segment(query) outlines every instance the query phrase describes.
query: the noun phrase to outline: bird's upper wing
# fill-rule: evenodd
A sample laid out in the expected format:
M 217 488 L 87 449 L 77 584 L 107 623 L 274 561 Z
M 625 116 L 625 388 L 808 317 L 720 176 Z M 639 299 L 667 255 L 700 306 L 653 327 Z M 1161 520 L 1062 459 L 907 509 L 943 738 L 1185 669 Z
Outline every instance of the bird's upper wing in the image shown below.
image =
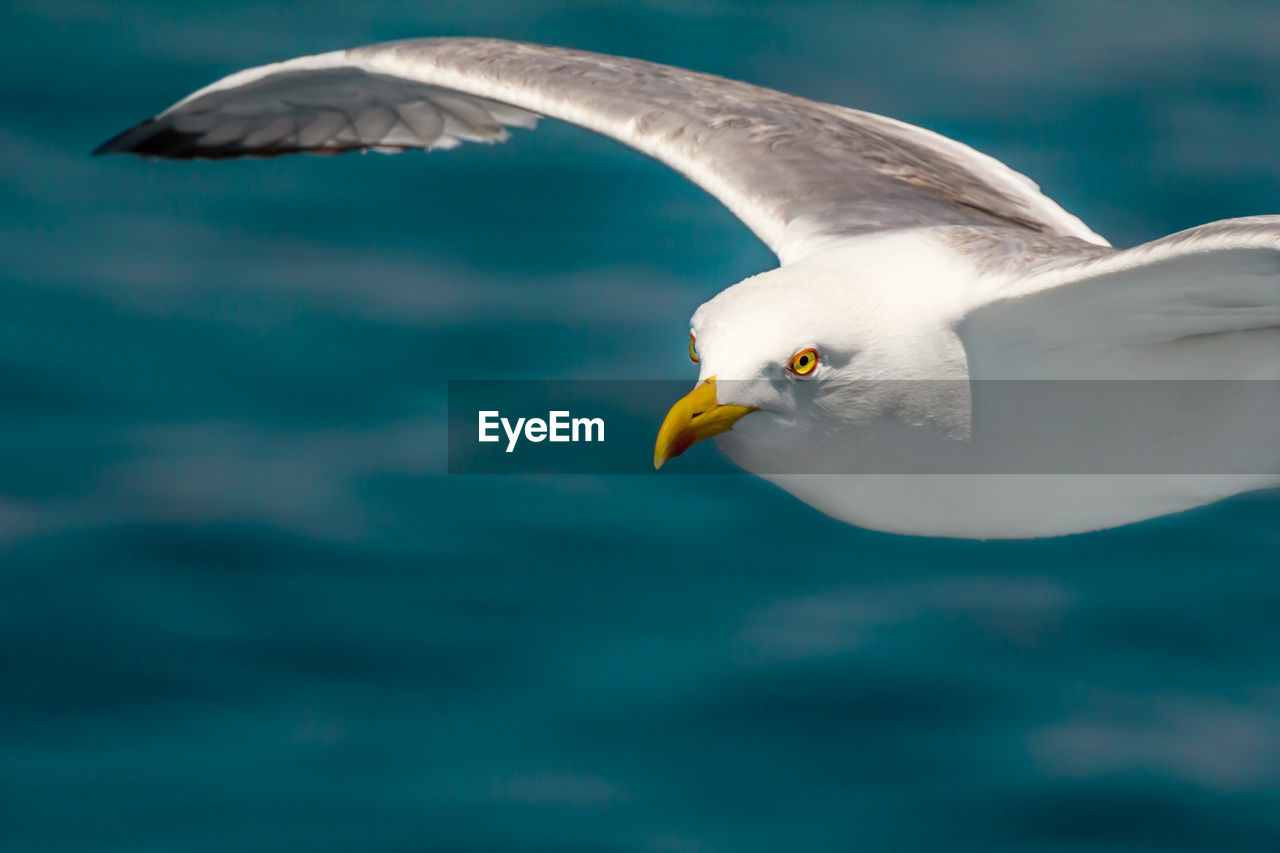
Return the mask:
M 891 229 L 939 225 L 1008 226 L 1103 245 L 1107 242 L 1038 191 L 1033 182 L 994 159 L 932 132 L 876 115 L 803 99 L 741 82 L 638 60 L 490 39 L 423 39 L 382 44 L 306 57 L 238 72 L 190 95 L 167 110 L 106 142 L 97 153 L 122 152 L 177 159 L 450 147 L 462 140 L 496 142 L 506 138 L 505 126 L 531 126 L 538 115 L 561 119 L 616 139 L 672 167 L 717 197 L 786 262 L 804 255 L 823 238 Z
M 1137 247 L 1033 274 L 1013 283 L 1003 297 L 969 311 L 956 326 L 968 356 L 972 379 L 1280 379 L 1280 216 L 1258 216 L 1218 222 L 1187 230 Z

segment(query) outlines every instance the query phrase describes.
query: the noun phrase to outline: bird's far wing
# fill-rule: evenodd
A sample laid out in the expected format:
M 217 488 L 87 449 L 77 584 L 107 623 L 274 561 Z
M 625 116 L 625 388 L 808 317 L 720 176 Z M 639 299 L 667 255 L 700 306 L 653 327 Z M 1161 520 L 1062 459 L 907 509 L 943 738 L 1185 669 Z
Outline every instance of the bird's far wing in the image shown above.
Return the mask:
M 1045 196 L 1033 182 L 994 159 L 932 132 L 876 115 L 807 100 L 741 82 L 637 60 L 550 47 L 488 39 L 423 39 L 376 45 L 300 58 L 238 72 L 190 95 L 161 114 L 107 141 L 96 153 L 122 152 L 177 159 L 450 147 L 462 140 L 494 142 L 507 138 L 504 126 L 531 126 L 538 115 L 560 119 L 613 138 L 665 163 L 717 197 L 785 262 L 803 256 L 823 239 L 887 229 L 943 225 L 1009 226 L 1106 245 L 1104 240 Z
M 1217 222 L 1185 231 L 1133 248 L 1034 274 L 1014 283 L 1002 298 L 969 311 L 957 325 L 974 379 L 1280 379 L 1280 216 L 1258 216 Z

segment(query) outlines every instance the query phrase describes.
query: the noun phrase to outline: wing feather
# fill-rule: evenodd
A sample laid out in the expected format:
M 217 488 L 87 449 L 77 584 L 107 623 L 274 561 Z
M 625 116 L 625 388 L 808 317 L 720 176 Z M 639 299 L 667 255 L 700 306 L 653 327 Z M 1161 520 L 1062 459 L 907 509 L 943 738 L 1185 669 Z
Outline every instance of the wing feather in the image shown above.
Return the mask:
M 970 310 L 956 327 L 968 355 L 971 376 L 977 379 L 1035 378 L 1040 379 L 1280 379 L 1280 216 L 1259 216 L 1220 221 L 1181 232 L 1134 248 L 1052 268 L 1014 282 L 1000 298 Z
M 884 230 L 948 225 L 1001 227 L 1106 245 L 1106 241 L 1040 193 L 1034 183 L 995 160 L 929 131 L 868 113 L 815 102 L 741 82 L 632 59 L 489 39 L 423 39 L 383 44 L 301 58 L 236 73 L 190 95 L 167 110 L 104 143 L 96 153 L 124 152 L 171 159 L 213 159 L 311 152 L 451 147 L 459 141 L 497 142 L 507 138 L 506 126 L 531 127 L 539 114 L 564 120 L 613 138 L 663 162 L 715 195 L 786 262 L 804 256 L 823 240 Z

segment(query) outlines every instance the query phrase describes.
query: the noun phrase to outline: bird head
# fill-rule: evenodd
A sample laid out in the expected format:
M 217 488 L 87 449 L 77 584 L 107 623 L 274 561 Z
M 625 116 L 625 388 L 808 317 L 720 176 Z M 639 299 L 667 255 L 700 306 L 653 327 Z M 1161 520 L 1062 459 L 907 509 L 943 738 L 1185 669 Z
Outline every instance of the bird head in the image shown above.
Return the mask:
M 697 309 L 690 323 L 689 356 L 699 366 L 698 384 L 671 408 L 659 430 L 654 453 L 655 468 L 711 436 L 742 467 L 761 474 L 767 471 L 819 472 L 834 448 L 843 453 L 854 430 L 867 434 L 887 420 L 913 420 L 912 408 L 920 408 L 926 420 L 939 421 L 938 389 L 915 380 L 965 377 L 964 353 L 937 306 L 903 305 L 888 290 L 860 286 L 840 269 L 783 267 L 755 276 L 725 290 Z

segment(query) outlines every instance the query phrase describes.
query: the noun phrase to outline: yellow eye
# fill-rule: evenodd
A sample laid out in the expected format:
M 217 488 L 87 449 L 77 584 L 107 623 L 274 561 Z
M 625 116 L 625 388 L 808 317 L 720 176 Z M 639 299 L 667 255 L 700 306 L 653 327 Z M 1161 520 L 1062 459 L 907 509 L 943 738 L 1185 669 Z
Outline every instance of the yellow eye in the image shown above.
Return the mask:
M 819 360 L 819 356 L 817 350 L 813 348 L 807 348 L 795 354 L 790 361 L 788 368 L 793 374 L 800 376 L 805 376 L 812 372 L 816 367 Z
M 699 362 L 699 358 L 696 347 L 696 337 L 691 333 L 690 335 L 688 347 L 689 356 L 692 362 L 697 363 Z

